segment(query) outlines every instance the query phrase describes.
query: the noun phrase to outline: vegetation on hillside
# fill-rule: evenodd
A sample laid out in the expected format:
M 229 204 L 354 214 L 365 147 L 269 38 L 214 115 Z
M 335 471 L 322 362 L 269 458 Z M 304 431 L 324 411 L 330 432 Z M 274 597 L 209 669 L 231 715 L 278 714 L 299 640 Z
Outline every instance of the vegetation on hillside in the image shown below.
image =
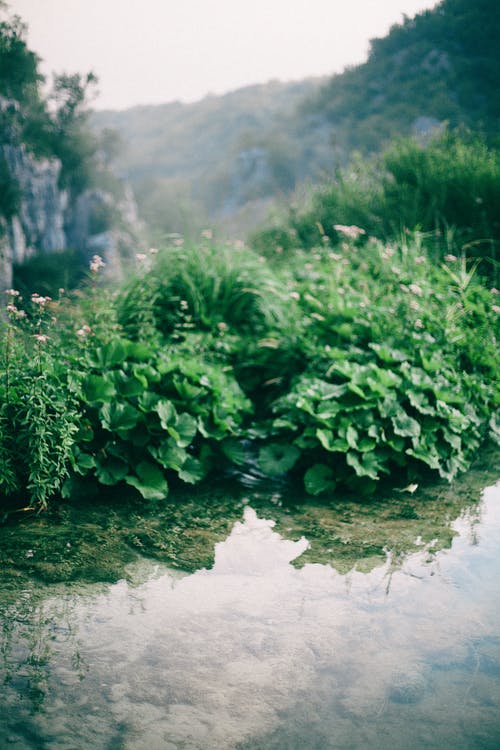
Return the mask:
M 334 77 L 303 105 L 303 114 L 324 119 L 331 124 L 336 141 L 348 152 L 354 149 L 367 153 L 377 151 L 393 138 L 419 131 L 419 127 L 446 122 L 452 129 L 462 125 L 481 133 L 492 143 L 498 139 L 500 119 L 500 97 L 498 87 L 500 68 L 498 53 L 500 41 L 500 9 L 496 0 L 444 0 L 431 10 L 427 10 L 392 27 L 387 37 L 373 40 L 367 62 Z
M 495 0 L 444 0 L 434 8 L 394 26 L 386 37 L 373 40 L 367 61 L 325 81 L 308 80 L 291 84 L 274 83 L 246 88 L 221 97 L 210 97 L 190 105 L 176 103 L 154 107 L 138 107 L 122 112 L 96 112 L 93 119 L 96 127 L 114 127 L 120 132 L 126 145 L 118 162 L 138 193 L 142 210 L 152 228 L 152 242 L 164 241 L 166 233 L 177 232 L 193 238 L 209 219 L 222 225 L 233 215 L 243 221 L 244 209 L 260 221 L 265 210 L 261 201 L 286 197 L 305 182 L 317 183 L 330 179 L 337 169 L 349 162 L 354 149 L 364 157 L 379 152 L 395 138 L 413 135 L 423 137 L 447 123 L 451 131 L 462 126 L 482 135 L 488 146 L 497 144 L 500 120 L 499 71 L 500 9 Z
M 408 230 L 432 233 L 436 259 L 448 253 L 466 251 L 469 256 L 483 258 L 482 270 L 492 278 L 498 276 L 498 250 L 500 242 L 500 153 L 496 148 L 488 147 L 481 136 L 467 132 L 451 132 L 447 130 L 422 143 L 415 139 L 397 139 L 381 154 L 369 160 L 357 157 L 346 167 L 339 170 L 332 182 L 310 192 L 306 205 L 291 207 L 269 227 L 253 235 L 252 245 L 264 254 L 269 247 L 278 244 L 285 252 L 296 247 L 307 249 L 317 244 L 339 240 L 338 225 L 357 225 L 363 228 L 365 238 L 371 235 L 386 240 L 398 238 Z

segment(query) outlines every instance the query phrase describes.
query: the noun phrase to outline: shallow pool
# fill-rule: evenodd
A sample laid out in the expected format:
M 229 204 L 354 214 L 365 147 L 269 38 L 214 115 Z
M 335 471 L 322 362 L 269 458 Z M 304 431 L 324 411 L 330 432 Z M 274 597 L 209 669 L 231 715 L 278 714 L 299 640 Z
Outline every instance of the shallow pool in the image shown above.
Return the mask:
M 408 750 L 497 750 L 500 745 L 500 484 L 485 489 L 480 505 L 464 511 L 452 526 L 456 533 L 450 547 L 433 552 L 433 543 L 416 541 L 416 551 L 397 559 L 388 551 L 385 560 L 367 572 L 339 573 L 332 565 L 298 562 L 310 544 L 306 537 L 293 541 L 278 534 L 270 517 L 247 503 L 226 539 L 216 544 L 214 566 L 187 574 L 141 557 L 127 566 L 125 578 L 114 584 L 39 584 L 35 580 L 6 597 L 2 609 L 0 747 L 15 750 L 174 750 L 249 749 L 310 750 L 385 748 Z

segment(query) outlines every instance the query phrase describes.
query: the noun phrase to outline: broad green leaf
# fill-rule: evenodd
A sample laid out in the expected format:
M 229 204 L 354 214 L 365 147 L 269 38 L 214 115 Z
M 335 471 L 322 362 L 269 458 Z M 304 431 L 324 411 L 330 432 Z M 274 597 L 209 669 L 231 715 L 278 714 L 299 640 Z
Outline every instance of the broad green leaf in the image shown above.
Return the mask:
M 352 381 L 347 384 L 347 388 L 352 392 L 354 393 L 364 400 L 368 399 L 370 394 L 366 394 L 354 381 Z
M 149 364 L 143 363 L 138 364 L 134 364 L 132 368 L 133 374 L 145 384 L 144 387 L 147 387 L 149 383 L 156 383 L 161 381 L 161 376 L 157 370 Z
M 379 472 L 388 473 L 388 471 L 381 462 L 375 453 L 376 452 L 369 452 L 362 454 L 358 454 L 351 451 L 346 456 L 346 463 L 355 470 L 357 476 L 362 477 L 368 477 L 374 480 L 379 480 Z
M 140 414 L 136 408 L 127 403 L 120 403 L 115 400 L 110 403 L 106 403 L 101 406 L 99 413 L 102 427 L 107 430 L 118 433 L 122 437 L 126 437 L 130 430 L 137 424 Z
M 203 389 L 190 383 L 186 378 L 182 378 L 178 376 L 174 376 L 173 380 L 173 384 L 177 392 L 182 400 L 187 402 L 188 401 L 196 399 L 199 395 L 203 393 Z
M 400 409 L 398 401 L 396 395 L 392 392 L 388 392 L 383 401 L 379 401 L 377 405 L 378 410 L 380 414 L 383 418 L 395 417 L 398 413 Z
M 429 400 L 425 393 L 421 392 L 414 391 L 409 389 L 407 392 L 407 396 L 410 403 L 419 413 L 427 415 L 435 415 L 436 411 L 434 407 L 430 404 Z
M 77 473 L 82 475 L 86 475 L 91 469 L 96 467 L 96 461 L 93 455 L 78 450 L 73 463 L 73 468 Z
M 166 469 L 172 469 L 179 472 L 188 457 L 185 449 L 179 446 L 174 439 L 170 437 L 162 442 L 160 446 L 153 446 L 149 447 L 149 451 L 154 458 Z
M 94 351 L 89 353 L 88 356 L 91 365 L 103 369 L 108 369 L 122 363 L 126 360 L 128 351 L 128 346 L 130 342 L 117 338 L 107 343 L 97 347 Z
M 440 470 L 441 466 L 441 458 L 434 447 L 430 450 L 426 449 L 421 446 L 415 446 L 412 448 L 405 449 L 405 453 L 424 463 L 432 469 L 436 470 Z
M 367 435 L 361 435 L 358 439 L 356 449 L 363 453 L 373 451 L 379 442 L 383 442 L 381 439 L 379 440 L 373 438 Z
M 145 384 L 140 382 L 137 378 L 126 373 L 122 370 L 113 372 L 113 379 L 119 394 L 126 397 L 133 397 L 141 394 L 147 386 L 147 381 Z
M 136 360 L 142 362 L 152 359 L 154 356 L 154 352 L 145 344 L 141 342 L 137 342 L 127 341 L 127 353 L 128 357 Z
M 156 406 L 161 401 L 160 397 L 156 393 L 149 391 L 144 391 L 139 397 L 138 401 L 138 405 L 140 409 L 144 412 L 156 412 Z
M 442 369 L 443 365 L 443 361 L 442 357 L 436 353 L 432 353 L 431 357 L 427 357 L 423 352 L 421 356 L 423 366 L 426 371 L 431 373 L 438 372 Z
M 433 389 L 437 400 L 443 402 L 447 404 L 458 404 L 463 405 L 465 402 L 465 398 L 456 390 L 452 390 L 443 386 L 437 386 Z
M 125 481 L 139 491 L 143 498 L 147 500 L 155 500 L 164 499 L 168 493 L 168 484 L 159 465 L 144 461 L 138 464 L 135 469 L 137 476 L 129 475 L 125 477 Z
M 186 447 L 191 443 L 195 436 L 197 431 L 197 421 L 194 417 L 187 413 L 181 413 L 178 417 L 175 423 L 176 438 L 177 442 L 180 447 Z
M 108 401 L 116 396 L 116 389 L 110 377 L 98 375 L 88 374 L 82 384 L 83 396 L 88 403 L 96 403 Z
M 198 484 L 206 475 L 206 469 L 202 462 L 192 456 L 188 456 L 184 464 L 178 473 L 180 479 L 185 482 L 191 484 Z
M 307 470 L 304 476 L 304 484 L 307 493 L 311 495 L 318 495 L 326 492 L 330 492 L 334 490 L 336 485 L 332 469 L 324 464 L 315 464 Z
M 99 458 L 96 463 L 96 477 L 101 484 L 114 486 L 125 478 L 129 470 L 128 464 L 123 460 L 114 456 L 104 456 L 106 457 Z
M 451 446 L 455 451 L 461 451 L 462 445 L 462 441 L 461 436 L 454 432 L 450 430 L 445 426 L 443 426 L 442 431 L 444 438 Z
M 81 442 L 91 442 L 94 437 L 94 431 L 91 423 L 89 419 L 85 418 L 86 419 L 82 419 L 78 427 L 78 431 L 76 432 L 74 437 L 75 443 L 79 444 Z
M 302 452 L 294 445 L 273 443 L 260 448 L 258 460 L 261 469 L 267 476 L 278 476 L 283 474 L 290 470 L 295 464 Z
M 368 346 L 374 351 L 375 351 L 380 360 L 388 364 L 402 362 L 408 359 L 408 355 L 400 350 L 394 349 L 385 344 L 373 343 L 369 343 Z
M 420 424 L 414 419 L 401 410 L 397 416 L 391 418 L 391 420 L 395 434 L 405 437 L 419 437 L 421 430 Z
M 339 452 L 346 453 L 349 449 L 349 445 L 345 437 L 335 437 L 332 431 L 324 429 L 317 429 L 315 434 L 318 439 L 325 450 L 332 452 Z
M 356 449 L 358 448 L 357 443 L 358 437 L 358 433 L 356 429 L 353 425 L 348 425 L 346 432 L 346 440 L 350 448 Z
M 153 409 L 159 416 L 162 428 L 166 430 L 170 427 L 175 425 L 177 418 L 177 413 L 175 407 L 172 402 L 165 399 L 163 399 L 154 404 Z

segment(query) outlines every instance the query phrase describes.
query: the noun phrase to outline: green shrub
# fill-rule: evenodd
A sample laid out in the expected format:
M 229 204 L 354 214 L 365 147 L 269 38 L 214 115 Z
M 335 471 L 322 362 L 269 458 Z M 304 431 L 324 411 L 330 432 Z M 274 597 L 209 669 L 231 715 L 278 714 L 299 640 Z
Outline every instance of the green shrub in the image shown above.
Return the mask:
M 360 248 L 358 233 L 349 228 L 339 251 L 325 245 L 312 252 L 297 250 L 275 268 L 252 255 L 229 257 L 213 248 L 173 249 L 147 269 L 147 257 L 123 289 L 114 291 L 101 286 L 98 276 L 103 261 L 94 257 L 88 289 L 56 303 L 35 295 L 23 311 L 17 293 L 9 290 L 9 320 L 2 339 L 0 434 L 0 490 L 5 496 L 24 497 L 38 507 L 45 507 L 51 495 L 71 495 L 81 483 L 109 487 L 128 487 L 148 501 L 164 498 L 173 482 L 198 483 L 207 478 L 250 469 L 262 478 L 290 477 L 314 495 L 342 488 L 365 496 L 385 482 L 419 481 L 429 473 L 451 480 L 467 468 L 488 436 L 499 438 L 498 339 L 498 291 L 487 287 L 474 264 L 449 254 L 442 264 L 435 264 L 422 234 L 391 244 L 366 239 Z
M 280 314 L 279 293 L 274 273 L 250 251 L 226 247 L 221 248 L 205 244 L 197 247 L 171 247 L 161 251 L 150 269 L 145 269 L 132 279 L 121 294 L 118 303 L 118 319 L 128 333 L 137 339 L 141 334 L 141 316 L 148 315 L 154 328 L 167 338 L 183 329 L 191 327 L 214 332 L 221 328 L 241 333 L 262 331 L 273 321 L 278 321 Z
M 332 183 L 314 191 L 310 198 L 310 205 L 301 211 L 291 211 L 281 227 L 266 229 L 254 235 L 252 243 L 258 250 L 272 257 L 277 243 L 285 250 L 301 247 L 307 249 L 324 243 L 335 244 L 344 239 L 334 226 L 353 225 L 363 228 L 366 236 L 371 235 L 387 241 L 398 238 L 407 230 L 435 233 L 438 257 L 451 250 L 447 241 L 453 236 L 455 247 L 467 246 L 468 255 L 487 258 L 491 273 L 491 264 L 496 267 L 496 249 L 500 240 L 500 158 L 498 150 L 486 146 L 479 136 L 445 131 L 424 144 L 412 139 L 402 139 L 393 143 L 380 157 L 363 161 L 358 155 L 345 170 L 340 170 Z

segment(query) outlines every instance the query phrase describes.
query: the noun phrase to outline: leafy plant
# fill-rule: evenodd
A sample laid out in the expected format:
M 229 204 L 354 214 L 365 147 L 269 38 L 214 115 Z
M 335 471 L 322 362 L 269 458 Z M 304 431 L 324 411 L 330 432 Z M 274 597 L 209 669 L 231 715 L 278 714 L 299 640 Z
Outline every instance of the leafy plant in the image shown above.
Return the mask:
M 4 495 L 15 497 L 38 509 L 45 508 L 50 498 L 61 489 L 63 482 L 69 474 L 69 468 L 79 416 L 75 401 L 69 389 L 65 369 L 60 363 L 52 346 L 49 318 L 50 299 L 36 295 L 32 297 L 29 317 L 19 305 L 19 297 L 9 289 L 11 300 L 7 306 L 9 321 L 4 327 L 2 339 L 2 379 L 0 383 L 0 488 Z

